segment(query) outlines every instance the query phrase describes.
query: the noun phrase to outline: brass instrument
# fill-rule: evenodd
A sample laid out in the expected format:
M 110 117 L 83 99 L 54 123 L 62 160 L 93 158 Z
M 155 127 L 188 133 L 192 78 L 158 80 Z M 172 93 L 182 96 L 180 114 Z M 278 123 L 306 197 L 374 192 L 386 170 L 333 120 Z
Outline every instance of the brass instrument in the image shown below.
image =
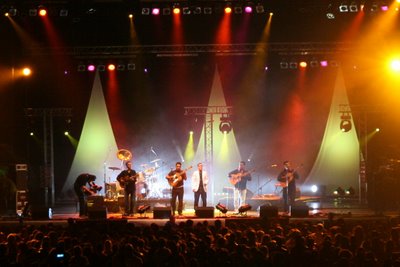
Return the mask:
M 132 153 L 129 151 L 125 149 L 119 149 L 117 152 L 117 158 L 123 161 L 127 161 L 131 160 L 132 157 Z

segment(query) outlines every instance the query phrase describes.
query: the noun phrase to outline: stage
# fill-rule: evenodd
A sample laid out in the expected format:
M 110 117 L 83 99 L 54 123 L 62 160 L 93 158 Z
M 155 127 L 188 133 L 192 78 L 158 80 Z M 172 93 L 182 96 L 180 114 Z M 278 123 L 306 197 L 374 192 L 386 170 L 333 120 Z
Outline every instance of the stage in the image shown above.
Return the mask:
M 256 201 L 261 201 L 259 206 L 254 205 L 248 210 L 238 214 L 229 209 L 225 214 L 214 207 L 201 208 L 197 211 L 190 207 L 185 208 L 182 216 L 171 216 L 168 199 L 139 200 L 137 207 L 147 205 L 148 209 L 140 214 L 136 213 L 132 216 L 122 216 L 123 212 L 114 207 L 108 208 L 110 204 L 109 201 L 104 201 L 106 209 L 92 209 L 87 217 L 79 217 L 77 206 L 73 203 L 65 203 L 56 205 L 49 214 L 48 209 L 34 210 L 32 214 L 25 217 L 14 215 L 5 215 L 1 216 L 0 227 L 14 226 L 23 224 L 40 225 L 45 225 L 50 224 L 65 227 L 72 225 L 99 223 L 109 225 L 132 224 L 138 227 L 143 227 L 155 224 L 162 226 L 171 221 L 178 224 L 192 220 L 194 224 L 206 222 L 213 225 L 217 220 L 223 225 L 239 224 L 258 225 L 264 225 L 277 221 L 283 223 L 297 222 L 320 223 L 334 222 L 338 220 L 351 221 L 391 220 L 399 217 L 399 210 L 376 211 L 358 203 L 357 199 L 327 199 L 304 197 L 297 201 L 296 205 L 289 214 L 284 212 L 278 202 L 270 202 L 274 199 L 251 199 L 250 203 Z

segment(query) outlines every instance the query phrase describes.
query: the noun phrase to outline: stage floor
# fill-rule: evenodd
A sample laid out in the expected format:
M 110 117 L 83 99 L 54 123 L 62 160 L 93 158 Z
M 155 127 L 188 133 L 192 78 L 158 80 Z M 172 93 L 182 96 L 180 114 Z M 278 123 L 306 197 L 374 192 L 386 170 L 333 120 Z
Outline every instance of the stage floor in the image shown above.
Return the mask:
M 169 217 L 168 215 L 162 218 L 156 218 L 160 216 L 154 216 L 155 212 L 152 208 L 147 212 L 140 214 L 137 213 L 132 216 L 123 216 L 121 212 L 107 212 L 100 216 L 80 218 L 75 205 L 67 205 L 57 206 L 52 209 L 52 216 L 50 220 L 47 214 L 42 213 L 42 215 L 35 218 L 30 217 L 4 216 L 0 216 L 0 227 L 8 225 L 25 224 L 39 225 L 44 224 L 49 224 L 65 226 L 71 223 L 75 223 L 95 221 L 122 221 L 128 223 L 132 223 L 136 226 L 148 226 L 152 224 L 165 225 L 168 221 L 172 220 L 177 224 L 191 220 L 197 223 L 206 221 L 210 224 L 214 224 L 216 220 L 220 221 L 223 226 L 233 222 L 240 223 L 257 223 L 268 220 L 284 220 L 288 222 L 295 221 L 307 221 L 313 223 L 317 223 L 332 220 L 336 220 L 341 219 L 346 221 L 351 220 L 361 221 L 364 220 L 388 220 L 399 217 L 399 211 L 393 211 L 377 212 L 357 204 L 347 204 L 335 206 L 335 203 L 315 202 L 307 203 L 308 210 L 307 215 L 301 214 L 291 214 L 278 211 L 277 216 L 260 216 L 260 210 L 250 210 L 241 214 L 235 214 L 232 210 L 224 214 L 215 209 L 205 216 L 197 217 L 194 209 L 186 208 L 183 212 L 182 216 Z

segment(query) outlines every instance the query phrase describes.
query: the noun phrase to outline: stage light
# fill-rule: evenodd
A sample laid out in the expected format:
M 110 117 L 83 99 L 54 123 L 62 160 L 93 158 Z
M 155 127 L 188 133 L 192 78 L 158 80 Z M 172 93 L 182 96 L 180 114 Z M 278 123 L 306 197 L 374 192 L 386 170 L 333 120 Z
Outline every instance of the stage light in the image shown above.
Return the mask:
M 312 193 L 316 193 L 318 190 L 318 186 L 316 185 L 312 185 L 311 187 L 311 191 Z
M 38 9 L 29 9 L 28 13 L 30 17 L 31 16 L 37 16 L 38 11 L 36 10 Z
M 379 132 L 380 130 L 380 128 L 376 128 L 375 131 L 375 132 Z
M 331 12 L 327 12 L 329 13 L 326 13 L 326 17 L 329 19 L 335 19 L 335 14 Z
M 290 62 L 289 66 L 291 70 L 292 69 L 297 69 L 298 65 L 296 62 Z
M 325 60 L 321 61 L 320 62 L 320 66 L 323 67 L 327 67 L 328 66 L 328 62 Z
M 394 60 L 392 60 L 390 64 L 391 69 L 394 71 L 399 72 L 400 70 L 400 60 L 396 59 Z
M 114 71 L 116 68 L 114 64 L 109 64 L 107 68 L 109 71 Z
M 97 68 L 99 72 L 104 72 L 105 70 L 105 65 L 98 65 Z
M 169 8 L 163 8 L 162 10 L 162 14 L 165 15 L 170 15 L 171 13 L 171 9 Z
M 200 14 L 201 14 L 201 7 L 195 7 L 193 13 L 197 15 Z
M 189 134 L 192 135 L 193 135 L 194 132 L 193 131 L 189 131 Z
M 187 15 L 191 14 L 191 11 L 189 7 L 183 7 L 182 11 L 183 15 Z
M 333 194 L 336 195 L 340 196 L 344 196 L 345 194 L 345 190 L 343 188 L 339 187 L 335 190 L 334 190 Z
M 318 61 L 314 60 L 312 61 L 310 61 L 310 66 L 313 68 L 320 66 L 319 65 Z
M 123 64 L 118 64 L 117 66 L 117 70 L 120 71 L 124 71 L 125 69 L 125 65 Z
M 228 115 L 223 115 L 220 119 L 221 123 L 220 121 L 219 130 L 223 133 L 228 133 L 232 130 L 232 126 L 231 121 Z
M 16 16 L 17 14 L 17 9 L 13 8 L 10 8 L 8 12 L 4 14 L 7 16 Z
M 381 7 L 381 11 L 388 11 L 389 9 L 390 8 L 386 5 L 382 5 Z
M 259 3 L 256 7 L 256 13 L 261 14 L 259 13 L 264 13 L 264 6 L 260 4 Z
M 127 69 L 130 70 L 135 70 L 135 68 L 136 68 L 134 63 L 128 63 L 127 65 Z
M 251 6 L 246 6 L 245 9 L 245 13 L 252 13 L 252 11 L 253 11 Z
M 84 72 L 86 70 L 86 66 L 82 64 L 79 64 L 77 68 L 77 71 L 80 72 Z
M 142 8 L 141 14 L 144 15 L 149 15 L 150 13 L 150 8 Z
M 303 61 L 302 60 L 299 64 L 300 67 L 302 68 L 306 68 L 307 66 L 307 62 Z
M 348 12 L 349 11 L 348 6 L 349 5 L 341 4 L 339 7 L 339 11 L 343 13 L 344 12 Z
M 221 205 L 223 204 L 218 203 L 215 208 L 221 212 L 221 213 L 226 214 L 228 210 L 226 207 L 227 206 Z
M 69 134 L 68 130 L 67 132 L 66 130 L 64 133 L 65 136 L 68 136 Z
M 352 128 L 351 119 L 351 115 L 350 117 L 349 113 L 343 113 L 341 117 L 341 121 L 340 126 L 341 131 L 346 132 L 350 131 Z
M 243 10 L 242 11 L 242 7 L 234 7 L 234 13 L 237 14 L 242 14 Z
M 358 12 L 358 7 L 356 3 L 351 3 L 349 7 L 349 11 L 352 12 Z
M 204 7 L 204 11 L 203 9 L 204 14 L 208 14 L 206 15 L 212 14 L 212 8 L 210 7 Z
M 289 65 L 287 62 L 280 62 L 280 68 L 283 69 L 288 69 Z
M 30 132 L 29 134 L 30 136 L 34 136 L 34 132 Z
M 39 15 L 42 16 L 42 17 L 47 15 L 47 10 L 46 9 L 42 7 L 42 8 L 39 9 Z
M 245 205 L 240 206 L 238 210 L 240 214 L 241 213 L 244 213 L 250 210 L 251 210 L 252 206 L 251 208 L 251 205 L 247 204 L 243 204 Z
M 180 8 L 176 7 L 173 8 L 173 13 L 177 15 L 180 14 Z
M 95 71 L 95 66 L 92 64 L 91 64 L 87 66 L 87 70 L 91 72 Z
M 68 16 L 68 10 L 66 9 L 61 9 L 59 13 L 60 18 L 61 17 L 65 17 Z
M 378 5 L 376 4 L 372 4 L 374 5 L 371 5 L 370 11 L 372 12 L 376 12 L 378 9 Z
M 132 19 L 133 18 L 133 14 L 129 14 L 128 17 L 128 18 Z
M 32 73 L 31 69 L 27 67 L 26 67 L 22 69 L 22 72 L 23 76 L 30 76 Z
M 158 8 L 153 8 L 152 11 L 152 15 L 159 15 L 160 13 L 160 9 Z
M 232 8 L 230 7 L 225 7 L 224 11 L 226 15 L 227 14 L 230 14 L 232 12 Z
M 346 195 L 354 196 L 355 195 L 355 191 L 353 187 L 349 187 L 345 192 Z
M 150 206 L 148 205 L 142 205 L 138 207 L 137 212 L 140 214 L 142 214 L 149 210 L 150 210 Z

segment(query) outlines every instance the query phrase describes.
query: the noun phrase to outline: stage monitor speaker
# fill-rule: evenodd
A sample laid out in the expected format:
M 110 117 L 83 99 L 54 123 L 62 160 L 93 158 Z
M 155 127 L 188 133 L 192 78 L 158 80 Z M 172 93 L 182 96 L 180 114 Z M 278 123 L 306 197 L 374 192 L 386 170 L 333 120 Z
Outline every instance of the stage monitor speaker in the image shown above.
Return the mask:
M 99 209 L 105 207 L 104 198 L 103 196 L 99 196 L 95 195 L 97 196 L 91 196 L 87 197 L 87 206 L 88 210 L 95 209 Z
M 16 164 L 16 184 L 17 190 L 27 190 L 28 188 L 28 168 L 27 164 Z
M 265 219 L 278 217 L 278 207 L 274 206 L 266 205 L 262 205 L 259 210 L 260 218 Z
M 308 217 L 309 215 L 309 207 L 307 206 L 294 206 L 292 207 L 291 208 L 291 217 Z
M 88 218 L 91 219 L 107 219 L 107 209 L 104 205 L 103 207 L 99 207 L 88 209 Z
M 171 215 L 171 207 L 154 207 L 153 210 L 153 218 L 156 219 L 169 219 Z
M 200 218 L 213 218 L 214 216 L 214 207 L 198 207 L 196 208 L 195 209 L 195 215 Z
M 43 219 L 48 220 L 49 218 L 49 210 L 47 207 L 43 206 L 32 206 L 30 207 L 31 215 L 32 220 L 41 220 Z

